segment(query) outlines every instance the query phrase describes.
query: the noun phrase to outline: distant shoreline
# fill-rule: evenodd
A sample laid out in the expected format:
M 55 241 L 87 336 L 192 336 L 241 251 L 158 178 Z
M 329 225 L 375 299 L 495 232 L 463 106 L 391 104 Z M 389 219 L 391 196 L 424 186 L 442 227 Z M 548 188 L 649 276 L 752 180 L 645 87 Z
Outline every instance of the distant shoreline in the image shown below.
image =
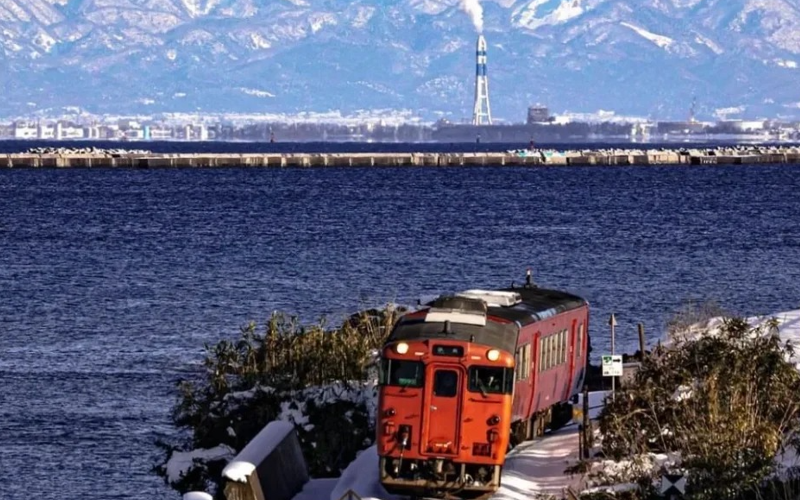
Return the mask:
M 800 146 L 720 146 L 712 148 L 608 149 L 557 150 L 553 149 L 513 150 L 496 152 L 414 153 L 173 153 L 156 153 L 141 151 L 84 149 L 74 150 L 63 148 L 54 149 L 44 148 L 23 153 L 0 154 L 0 168 L 173 168 L 196 167 L 360 167 L 439 166 L 568 166 L 613 165 L 623 166 L 636 165 L 727 165 L 781 163 L 800 163 Z

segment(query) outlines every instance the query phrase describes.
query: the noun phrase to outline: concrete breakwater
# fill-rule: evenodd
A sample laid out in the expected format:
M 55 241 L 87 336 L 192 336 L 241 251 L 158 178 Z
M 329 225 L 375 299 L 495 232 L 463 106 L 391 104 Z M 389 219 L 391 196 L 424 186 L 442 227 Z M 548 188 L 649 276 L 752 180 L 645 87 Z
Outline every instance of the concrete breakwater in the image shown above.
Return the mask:
M 800 163 L 800 146 L 739 147 L 700 149 L 642 149 L 552 150 L 514 150 L 501 152 L 451 153 L 289 153 L 207 154 L 203 153 L 175 154 L 140 152 L 98 151 L 91 152 L 66 150 L 18 153 L 0 155 L 0 168 L 102 168 L 107 167 L 130 168 L 228 167 L 239 166 L 262 167 L 424 166 L 475 166 L 486 165 L 497 166 L 644 165 L 690 165 L 780 163 Z

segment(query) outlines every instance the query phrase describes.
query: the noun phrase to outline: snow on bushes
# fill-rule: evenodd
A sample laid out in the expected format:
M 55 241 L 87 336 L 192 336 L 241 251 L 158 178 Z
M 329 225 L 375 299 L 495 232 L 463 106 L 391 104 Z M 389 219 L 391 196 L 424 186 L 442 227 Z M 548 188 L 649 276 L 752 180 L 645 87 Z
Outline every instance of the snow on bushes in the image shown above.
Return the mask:
M 296 318 L 274 313 L 261 334 L 254 323 L 244 327 L 238 341 L 223 341 L 205 349 L 204 372 L 179 384 L 180 395 L 172 415 L 174 424 L 189 435 L 185 440 L 159 444 L 165 451 L 164 461 L 153 469 L 171 486 L 182 493 L 195 490 L 217 491 L 222 467 L 269 422 L 277 420 L 294 423 L 311 477 L 336 477 L 356 456 L 359 451 L 371 445 L 374 438 L 374 418 L 377 390 L 377 354 L 397 316 L 405 310 L 391 305 L 382 310 L 370 310 L 353 315 L 336 328 L 327 328 L 324 319 L 311 326 L 301 325 Z M 194 460 L 190 467 L 184 459 L 196 450 L 223 449 L 232 451 L 215 459 Z
M 759 490 L 780 468 L 780 458 L 786 451 L 800 448 L 800 375 L 796 368 L 792 342 L 779 336 L 780 321 L 774 320 L 750 321 L 740 318 L 725 318 L 714 322 L 712 332 L 692 331 L 691 335 L 674 335 L 670 347 L 658 349 L 645 359 L 634 380 L 617 393 L 615 400 L 608 400 L 599 421 L 603 455 L 610 460 L 595 466 L 589 477 L 606 484 L 625 483 L 636 484 L 641 499 L 653 494 L 662 473 L 670 473 L 679 469 L 688 472 L 687 493 L 698 499 L 720 499 L 741 497 L 744 492 Z

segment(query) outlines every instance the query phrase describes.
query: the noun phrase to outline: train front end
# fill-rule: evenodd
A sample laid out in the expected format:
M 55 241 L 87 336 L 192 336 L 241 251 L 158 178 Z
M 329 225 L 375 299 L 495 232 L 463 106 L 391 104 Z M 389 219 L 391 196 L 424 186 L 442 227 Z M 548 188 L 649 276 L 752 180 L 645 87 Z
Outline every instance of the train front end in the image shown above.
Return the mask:
M 467 498 L 483 497 L 497 490 L 509 442 L 514 381 L 514 349 L 503 349 L 509 342 L 497 341 L 511 334 L 510 325 L 496 324 L 486 317 L 486 304 L 478 300 L 459 298 L 439 299 L 430 309 L 407 315 L 399 321 L 383 350 L 376 431 L 381 483 L 388 492 L 396 494 L 436 496 L 452 495 Z

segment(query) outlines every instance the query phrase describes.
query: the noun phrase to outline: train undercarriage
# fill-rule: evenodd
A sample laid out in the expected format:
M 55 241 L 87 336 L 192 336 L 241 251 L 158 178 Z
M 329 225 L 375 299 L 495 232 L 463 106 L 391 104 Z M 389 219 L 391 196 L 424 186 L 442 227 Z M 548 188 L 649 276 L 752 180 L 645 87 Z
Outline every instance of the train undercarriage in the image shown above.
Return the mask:
M 477 499 L 490 496 L 500 485 L 501 466 L 476 464 L 457 463 L 445 458 L 437 458 L 425 460 L 416 460 L 393 458 L 380 458 L 381 482 L 387 492 L 408 495 L 410 489 L 419 497 Z
M 445 459 L 415 460 L 392 458 L 380 458 L 381 483 L 390 494 L 402 495 L 414 500 L 430 499 L 443 500 L 486 500 L 492 496 L 501 485 L 502 465 L 461 464 Z M 510 450 L 522 443 L 544 435 L 545 429 L 556 430 L 569 423 L 572 418 L 572 405 L 568 403 L 559 403 L 535 415 L 529 420 L 515 422 L 511 428 Z
M 559 429 L 567 424 L 571 421 L 573 408 L 569 402 L 563 402 L 550 407 L 534 415 L 529 419 L 512 423 L 511 430 L 510 449 L 525 441 L 528 441 L 543 435 L 546 429 L 555 430 Z

